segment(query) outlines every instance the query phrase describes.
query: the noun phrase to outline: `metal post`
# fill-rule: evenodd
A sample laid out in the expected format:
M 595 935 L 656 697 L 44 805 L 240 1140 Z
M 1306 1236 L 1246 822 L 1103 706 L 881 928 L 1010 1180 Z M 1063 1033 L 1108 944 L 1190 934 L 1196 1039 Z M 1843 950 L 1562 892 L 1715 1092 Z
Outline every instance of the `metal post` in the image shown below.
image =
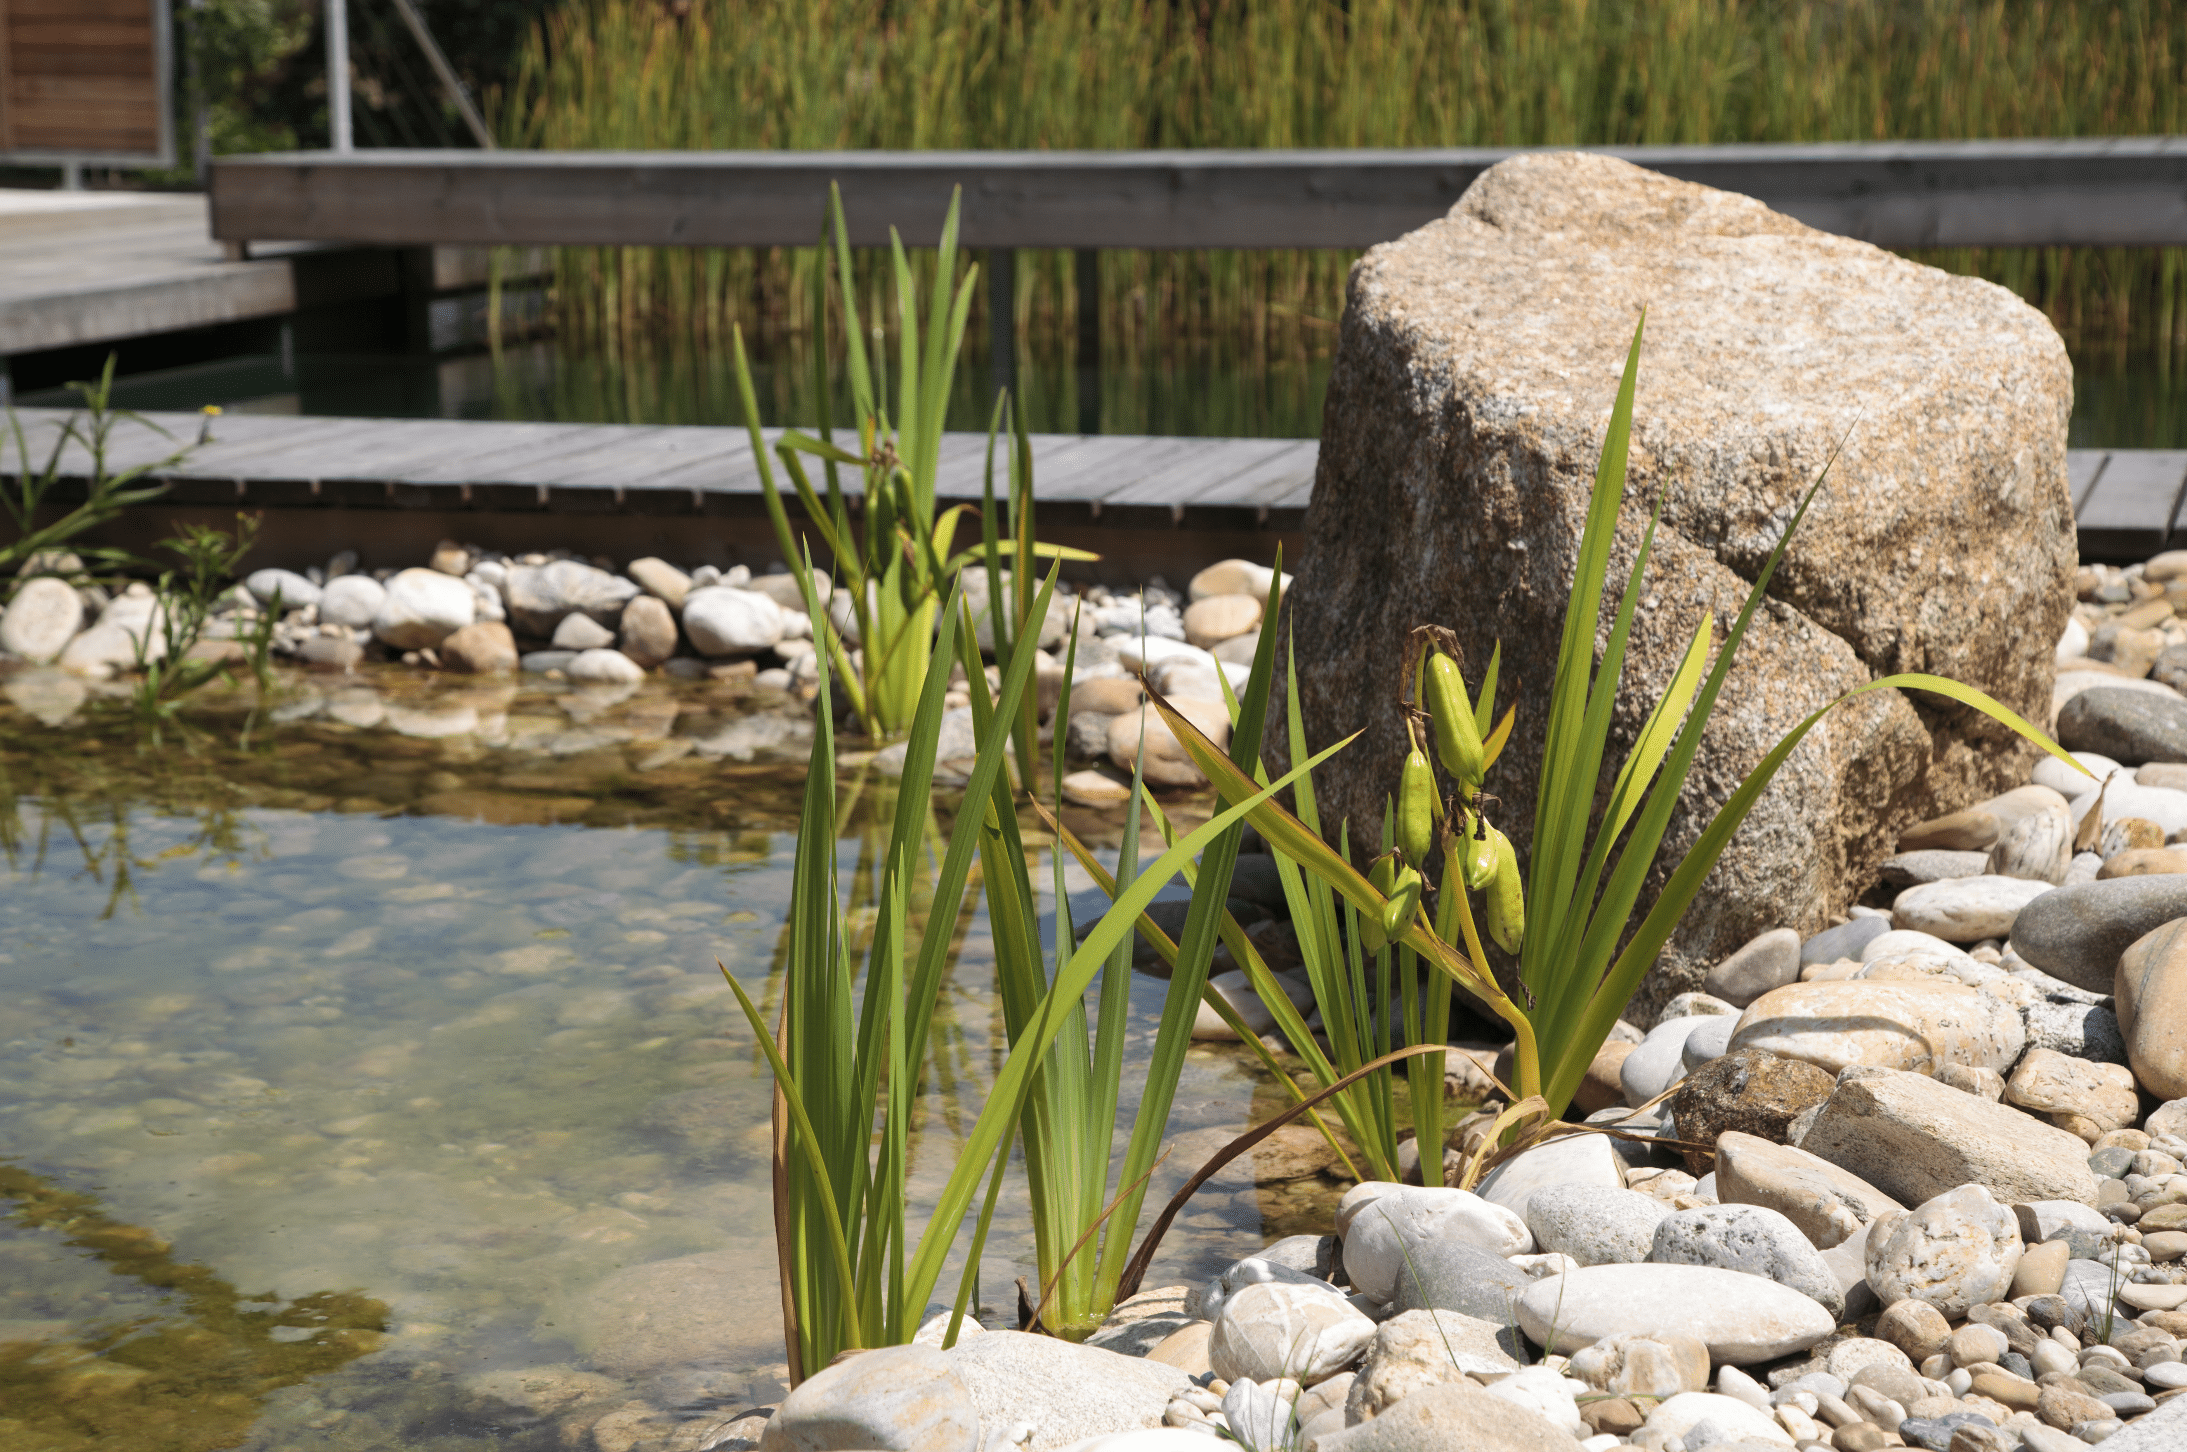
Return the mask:
M 1075 305 L 1077 328 L 1077 377 L 1078 431 L 1082 434 L 1100 433 L 1101 409 L 1100 367 L 1101 363 L 1099 253 L 1091 248 L 1075 251 Z
M 454 70 L 433 38 L 422 17 L 410 0 L 394 0 L 395 5 L 478 145 L 486 151 L 498 148 L 483 119 Z
M 83 166 L 81 160 L 69 159 L 61 163 L 61 189 L 69 191 L 83 190 Z
M 332 150 L 338 153 L 349 153 L 353 148 L 346 0 L 325 0 L 325 14 L 327 55 L 328 101 Z
M 1010 249 L 990 249 L 987 253 L 989 322 L 992 384 L 996 394 L 1008 389 L 1014 401 L 1017 396 L 1017 354 L 1015 328 L 1015 302 L 1014 251 Z

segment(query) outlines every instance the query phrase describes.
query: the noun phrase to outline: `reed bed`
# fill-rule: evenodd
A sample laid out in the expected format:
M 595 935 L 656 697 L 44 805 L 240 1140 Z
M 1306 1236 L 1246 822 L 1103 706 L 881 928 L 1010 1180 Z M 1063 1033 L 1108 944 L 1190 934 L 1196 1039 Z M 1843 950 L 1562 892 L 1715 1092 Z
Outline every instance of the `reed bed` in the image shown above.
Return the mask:
M 1457 0 L 945 0 L 851 3 L 847 0 L 574 0 L 536 28 L 496 109 L 509 143 L 544 148 L 949 148 L 1308 147 L 1675 143 L 2151 134 L 2187 130 L 2187 8 L 2154 0 Z M 1112 367 L 1243 369 L 1327 353 L 1351 253 L 1272 251 L 1103 254 L 1100 307 L 1104 355 Z M 714 353 L 737 323 L 766 347 L 803 326 L 818 261 L 810 250 L 568 249 L 559 256 L 553 289 L 566 344 L 616 359 L 675 333 L 701 355 Z M 2180 251 L 2043 249 L 1922 253 L 1925 261 L 1998 280 L 2047 311 L 2078 349 L 2151 348 L 2187 363 L 2187 270 Z M 1077 304 L 1069 254 L 1020 253 L 1016 305 L 1029 357 L 1068 360 Z M 880 286 L 884 258 L 866 256 L 861 286 Z M 971 336 L 984 336 L 984 293 L 976 305 Z

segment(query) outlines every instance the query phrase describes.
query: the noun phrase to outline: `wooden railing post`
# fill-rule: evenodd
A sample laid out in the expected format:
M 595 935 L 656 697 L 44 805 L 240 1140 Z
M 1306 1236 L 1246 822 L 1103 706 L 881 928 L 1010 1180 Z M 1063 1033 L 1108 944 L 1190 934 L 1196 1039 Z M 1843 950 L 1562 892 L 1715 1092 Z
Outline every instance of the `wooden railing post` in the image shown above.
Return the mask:
M 1099 252 L 1094 249 L 1077 249 L 1074 255 L 1075 306 L 1077 336 L 1076 365 L 1078 432 L 1082 434 L 1099 434 L 1101 421 L 1101 366 Z

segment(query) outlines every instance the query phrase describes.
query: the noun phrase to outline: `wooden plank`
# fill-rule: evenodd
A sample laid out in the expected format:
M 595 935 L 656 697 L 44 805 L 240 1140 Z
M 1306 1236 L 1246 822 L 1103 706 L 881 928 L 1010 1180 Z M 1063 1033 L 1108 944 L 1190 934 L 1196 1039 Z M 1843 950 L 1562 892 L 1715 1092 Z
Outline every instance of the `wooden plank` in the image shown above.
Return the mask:
M 2097 485 L 2110 455 L 2105 450 L 2069 450 L 2067 454 L 2069 493 L 2077 513 L 2085 503 L 2091 490 Z
M 0 158 L 20 162 L 63 160 L 167 165 L 173 160 L 169 0 L 0 0 Z
M 1169 505 L 1173 507 L 1219 499 L 1225 502 L 1259 504 L 1258 485 L 1267 478 L 1287 476 L 1304 450 L 1309 474 L 1314 440 L 1225 440 L 1232 446 L 1209 460 L 1207 472 L 1194 484 L 1181 489 L 1171 480 L 1146 480 L 1117 491 L 1104 503 L 1116 505 Z
M 337 503 L 377 507 L 647 514 L 706 512 L 708 499 L 749 498 L 760 490 L 745 429 L 724 427 L 363 419 L 234 414 L 215 421 L 215 443 L 193 450 L 173 476 L 179 484 L 226 489 L 241 481 L 240 503 L 274 508 Z M 1210 511 L 1250 511 L 1268 527 L 1295 528 L 1311 498 L 1319 444 L 1314 440 L 1117 436 L 1034 435 L 1036 497 L 1044 507 L 1116 512 L 1127 526 L 1154 518 L 1207 521 Z M 2074 451 L 2069 455 L 2084 556 L 2128 560 L 2186 545 L 2187 451 Z M 111 456 L 116 468 L 157 460 L 196 436 L 199 415 L 169 412 L 146 416 L 175 438 L 126 421 L 113 432 Z M 945 435 L 943 455 L 952 462 L 938 483 L 938 495 L 952 502 L 977 500 L 985 434 Z M 18 410 L 38 462 L 66 410 Z M 89 462 L 80 449 L 71 451 L 66 468 L 79 474 Z
M 819 233 L 829 182 L 840 182 L 855 245 L 885 245 L 891 223 L 915 246 L 934 243 L 952 186 L 964 187 L 962 242 L 969 247 L 1098 248 L 1357 248 L 1388 240 L 1443 215 L 1481 171 L 1515 151 L 1483 148 L 1450 150 L 1041 152 L 478 152 L 394 150 L 221 157 L 212 179 L 215 236 L 394 243 L 805 246 Z M 1754 196 L 1814 226 L 1891 247 L 2187 245 L 2187 137 L 2023 141 L 1597 148 L 1669 174 Z
M 2167 547 L 2179 508 L 2183 487 L 2187 487 L 2187 451 L 2113 451 L 2100 477 L 2076 516 L 2083 554 L 2107 558 L 2143 558 Z

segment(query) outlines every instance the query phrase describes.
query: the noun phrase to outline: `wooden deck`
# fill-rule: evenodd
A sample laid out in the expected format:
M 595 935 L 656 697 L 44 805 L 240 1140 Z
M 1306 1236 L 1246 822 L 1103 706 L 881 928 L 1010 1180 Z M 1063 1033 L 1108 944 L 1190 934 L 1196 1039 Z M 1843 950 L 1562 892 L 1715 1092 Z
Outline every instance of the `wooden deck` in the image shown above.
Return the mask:
M 0 189 L 0 357 L 290 315 L 306 308 L 357 300 L 399 298 L 408 288 L 437 292 L 484 284 L 488 249 L 452 246 L 416 249 L 417 264 L 407 268 L 403 254 L 393 249 L 302 241 L 259 248 L 251 260 L 230 260 L 210 234 L 209 201 L 203 194 L 76 192 Z
M 235 413 L 214 420 L 212 443 L 191 449 L 183 465 L 160 473 L 173 481 L 169 502 L 279 509 L 321 507 L 713 517 L 746 517 L 759 509 L 762 486 L 742 428 L 308 417 Z M 1111 527 L 1297 528 L 1311 489 L 1319 445 L 1313 440 L 1034 435 L 1039 498 L 1046 509 Z M 194 413 L 147 413 L 144 424 L 119 423 L 110 442 L 109 466 L 118 469 L 161 461 L 197 438 L 203 420 Z M 945 500 L 978 500 L 982 495 L 987 437 L 951 433 L 943 444 L 937 494 Z M 18 409 L 35 458 L 44 459 L 66 410 Z M 65 470 L 78 477 L 89 469 L 88 455 L 72 447 Z
M 253 508 L 646 516 L 658 519 L 750 518 L 759 512 L 760 485 L 746 431 L 738 428 L 308 417 L 238 413 L 215 420 L 212 439 L 170 472 L 169 504 Z M 1319 451 L 1314 440 L 1036 434 L 1033 441 L 1040 502 L 1049 519 L 1125 529 L 1297 530 L 1303 522 Z M 2187 451 L 2072 451 L 2069 469 L 2084 558 L 2129 560 L 2187 544 Z M 196 414 L 155 413 L 115 427 L 109 467 L 125 468 L 165 459 L 196 438 L 202 421 Z M 952 433 L 943 446 L 937 494 L 946 501 L 981 498 L 986 437 Z M 19 413 L 35 456 L 42 460 L 65 411 L 23 408 Z M 78 448 L 67 456 L 68 473 L 82 475 L 89 461 Z

